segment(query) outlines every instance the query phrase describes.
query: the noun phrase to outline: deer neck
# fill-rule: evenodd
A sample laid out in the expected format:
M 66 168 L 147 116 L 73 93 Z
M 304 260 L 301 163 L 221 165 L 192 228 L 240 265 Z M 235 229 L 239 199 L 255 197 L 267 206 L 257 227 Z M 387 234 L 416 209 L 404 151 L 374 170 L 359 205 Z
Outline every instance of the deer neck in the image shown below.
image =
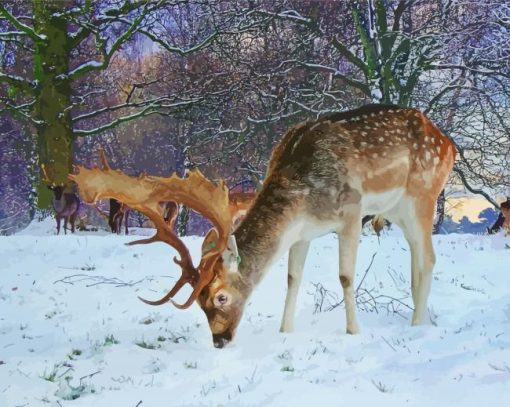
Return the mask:
M 301 223 L 296 221 L 300 212 L 300 200 L 289 194 L 285 187 L 276 182 L 265 185 L 249 211 L 234 233 L 237 243 L 240 259 L 239 271 L 244 281 L 252 287 L 256 285 L 264 276 L 269 267 L 281 257 L 296 241 L 300 240 Z

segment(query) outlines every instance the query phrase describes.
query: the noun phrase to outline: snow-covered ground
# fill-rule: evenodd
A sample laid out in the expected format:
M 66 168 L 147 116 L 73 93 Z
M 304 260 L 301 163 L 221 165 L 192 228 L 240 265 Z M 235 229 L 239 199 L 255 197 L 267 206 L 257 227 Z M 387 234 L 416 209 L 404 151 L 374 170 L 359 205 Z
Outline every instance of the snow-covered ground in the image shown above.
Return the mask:
M 335 294 L 341 297 L 338 276 L 336 236 L 327 235 L 312 244 L 298 301 L 295 334 L 280 334 L 279 329 L 286 287 L 286 259 L 279 260 L 251 298 L 233 344 L 224 349 L 214 349 L 205 316 L 196 304 L 184 312 L 169 306 L 153 307 L 143 304 L 136 297 L 159 298 L 178 276 L 171 249 L 162 244 L 128 247 L 122 244 L 135 238 L 94 233 L 55 236 L 51 220 L 32 225 L 17 236 L 0 237 L 0 406 L 140 406 L 337 406 L 352 402 L 359 406 L 469 406 L 510 405 L 510 249 L 510 237 L 461 235 L 434 236 L 437 260 L 429 304 L 434 325 L 410 327 L 409 256 L 407 245 L 397 230 L 378 238 L 374 236 L 363 236 L 358 263 L 357 286 L 375 254 L 374 261 L 359 290 L 361 335 L 346 336 L 344 308 L 336 305 Z M 199 253 L 201 238 L 186 238 L 195 260 Z

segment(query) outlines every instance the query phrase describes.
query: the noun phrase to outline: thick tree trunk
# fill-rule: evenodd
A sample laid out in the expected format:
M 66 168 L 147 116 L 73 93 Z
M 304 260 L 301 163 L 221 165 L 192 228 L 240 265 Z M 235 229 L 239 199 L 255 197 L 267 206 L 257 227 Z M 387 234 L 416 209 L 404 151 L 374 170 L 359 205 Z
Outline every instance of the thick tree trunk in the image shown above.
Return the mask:
M 35 28 L 38 34 L 47 40 L 35 42 L 34 65 L 34 76 L 38 83 L 35 111 L 35 117 L 38 122 L 37 130 L 39 165 L 41 169 L 41 181 L 37 187 L 38 197 L 38 204 L 40 208 L 48 207 L 51 202 L 51 195 L 46 187 L 58 185 L 64 186 L 68 184 L 67 176 L 72 169 L 73 143 L 72 121 L 70 116 L 71 96 L 71 89 L 70 82 L 67 76 L 69 69 L 70 45 L 67 30 L 67 23 L 64 18 L 58 16 L 65 4 L 60 0 L 53 0 L 43 1 L 33 0 Z

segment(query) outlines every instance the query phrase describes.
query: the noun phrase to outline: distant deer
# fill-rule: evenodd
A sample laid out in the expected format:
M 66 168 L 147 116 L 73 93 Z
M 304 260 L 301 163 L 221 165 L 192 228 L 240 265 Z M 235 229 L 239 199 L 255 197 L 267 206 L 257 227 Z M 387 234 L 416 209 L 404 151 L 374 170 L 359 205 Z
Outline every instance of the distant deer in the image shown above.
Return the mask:
M 504 221 L 503 227 L 504 227 L 506 231 L 506 235 L 510 235 L 510 200 L 507 200 L 506 202 L 501 205 L 501 212 L 503 215 L 505 220 Z
M 233 339 L 248 299 L 269 268 L 289 249 L 288 286 L 281 331 L 292 332 L 296 300 L 310 240 L 335 230 L 339 239 L 339 277 L 344 295 L 347 333 L 354 334 L 359 331 L 357 322 L 354 279 L 362 216 L 373 214 L 380 215 L 402 228 L 411 250 L 411 288 L 414 305 L 412 324 L 424 323 L 427 315 L 427 304 L 435 258 L 431 237 L 436 201 L 452 169 L 456 153 L 455 145 L 419 110 L 390 106 L 370 105 L 351 111 L 333 114 L 314 121 L 299 124 L 288 131 L 273 152 L 264 184 L 240 225 L 234 231 L 228 204 L 228 190 L 222 181 L 217 185 L 209 181 L 197 170 L 191 171 L 186 178 L 146 176 L 141 178 L 130 177 L 107 166 L 102 170 L 79 167 L 79 172 L 69 177 L 79 185 L 82 198 L 89 204 L 102 197 L 113 197 L 142 212 L 154 222 L 158 232 L 151 238 L 131 243 L 135 244 L 162 241 L 173 246 L 181 257 L 173 260 L 182 268 L 182 275 L 172 289 L 161 300 L 144 302 L 153 305 L 160 305 L 170 301 L 178 308 L 187 308 L 196 300 L 206 314 L 212 334 L 214 346 L 223 347 Z M 196 268 L 184 243 L 170 230 L 157 210 L 159 201 L 173 200 L 194 209 L 210 219 L 214 227 L 204 238 L 201 262 Z M 194 288 L 185 304 L 176 304 L 172 299 L 186 282 Z
M 115 199 L 111 198 L 109 201 L 110 205 L 109 209 L 108 222 L 112 233 L 120 234 L 122 229 L 122 225 L 123 219 L 125 222 L 125 234 L 128 235 L 128 223 L 129 209 L 127 206 Z
M 76 193 L 70 189 L 71 187 L 58 186 L 53 183 L 47 186 L 53 193 L 52 205 L 55 212 L 57 235 L 59 235 L 60 231 L 61 219 L 64 218 L 64 233 L 67 234 L 67 226 L 68 220 L 71 224 L 71 232 L 75 233 L 75 223 L 80 204 L 80 201 Z M 44 164 L 42 164 L 41 168 L 43 175 L 43 180 L 50 183 L 50 179 L 46 171 Z
M 54 196 L 52 200 L 52 205 L 55 212 L 55 216 L 57 224 L 57 236 L 60 232 L 61 219 L 64 219 L 64 233 L 67 234 L 67 223 L 70 222 L 71 226 L 71 232 L 75 233 L 75 223 L 80 203 L 78 196 L 73 192 L 65 192 L 64 186 L 49 186 L 47 187 L 53 191 Z
M 177 202 L 169 201 L 164 203 L 162 207 L 163 215 L 162 215 L 169 228 L 173 230 L 175 223 L 176 222 L 179 210 Z
M 503 227 L 506 231 L 506 235 L 510 234 L 510 198 L 506 198 L 508 199 L 500 205 L 500 213 L 496 221 L 491 227 L 487 229 L 488 234 L 494 234 L 498 232 Z

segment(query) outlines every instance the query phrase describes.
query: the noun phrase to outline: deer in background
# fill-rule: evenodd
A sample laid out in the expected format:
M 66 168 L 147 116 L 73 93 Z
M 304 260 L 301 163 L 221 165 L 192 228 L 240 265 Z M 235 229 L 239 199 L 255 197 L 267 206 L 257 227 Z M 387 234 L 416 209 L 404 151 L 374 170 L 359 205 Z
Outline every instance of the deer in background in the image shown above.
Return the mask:
M 71 227 L 71 232 L 75 233 L 75 222 L 79 212 L 80 201 L 72 186 L 58 186 L 54 184 L 46 186 L 53 192 L 52 205 L 55 212 L 57 235 L 59 235 L 60 231 L 61 220 L 64 219 L 64 233 L 67 234 L 67 225 L 69 220 Z M 44 165 L 42 163 L 41 168 L 43 175 L 43 180 L 49 183 L 50 181 Z
M 503 215 L 504 219 L 503 227 L 504 227 L 506 231 L 506 235 L 510 235 L 510 199 L 507 200 L 507 201 L 502 204 L 501 205 L 501 214 Z
M 157 231 L 153 237 L 132 244 L 165 241 L 177 250 L 181 258 L 173 260 L 182 268 L 182 275 L 172 289 L 158 301 L 144 301 L 152 305 L 160 305 L 170 301 L 178 308 L 187 308 L 196 300 L 207 316 L 215 347 L 223 347 L 233 339 L 248 298 L 271 266 L 289 249 L 288 287 L 281 327 L 282 332 L 292 332 L 297 295 L 310 242 L 314 238 L 335 231 L 339 239 L 339 279 L 343 290 L 346 314 L 346 330 L 350 335 L 358 332 L 354 284 L 355 266 L 363 216 L 377 214 L 398 225 L 403 231 L 411 250 L 411 288 L 414 305 L 412 325 L 426 322 L 427 304 L 435 258 L 431 237 L 436 201 L 452 169 L 456 153 L 453 143 L 420 111 L 392 106 L 370 105 L 351 111 L 333 114 L 314 121 L 299 124 L 288 131 L 273 152 L 262 188 L 239 226 L 234 230 L 228 206 L 228 191 L 222 181 L 217 186 L 208 180 L 197 170 L 190 173 L 187 178 L 146 176 L 142 178 L 129 177 L 108 167 L 102 170 L 79 167 L 79 172 L 69 177 L 79 185 L 82 198 L 89 204 L 102 197 L 113 197 L 146 214 L 155 224 Z M 167 227 L 157 210 L 158 203 L 169 197 L 204 214 L 214 226 L 204 239 L 200 264 L 195 268 L 184 243 Z M 193 287 L 190 297 L 181 305 L 172 299 L 186 282 Z
M 491 227 L 487 229 L 488 234 L 494 234 L 498 232 L 503 227 L 506 231 L 506 235 L 510 234 L 510 198 L 506 198 L 508 199 L 500 205 L 500 213 L 496 221 Z
M 121 234 L 122 225 L 123 219 L 125 222 L 125 234 L 128 235 L 128 226 L 129 208 L 121 202 L 115 199 L 111 198 L 109 201 L 110 207 L 109 205 L 108 223 L 112 232 L 112 233 Z
M 66 192 L 64 186 L 48 186 L 49 189 L 53 191 L 54 196 L 52 200 L 52 205 L 55 212 L 55 216 L 57 224 L 57 236 L 60 232 L 61 219 L 64 219 L 64 233 L 67 234 L 67 228 L 68 220 L 71 225 L 71 232 L 75 233 L 75 223 L 78 212 L 80 201 L 76 193 L 72 192 L 73 191 Z

